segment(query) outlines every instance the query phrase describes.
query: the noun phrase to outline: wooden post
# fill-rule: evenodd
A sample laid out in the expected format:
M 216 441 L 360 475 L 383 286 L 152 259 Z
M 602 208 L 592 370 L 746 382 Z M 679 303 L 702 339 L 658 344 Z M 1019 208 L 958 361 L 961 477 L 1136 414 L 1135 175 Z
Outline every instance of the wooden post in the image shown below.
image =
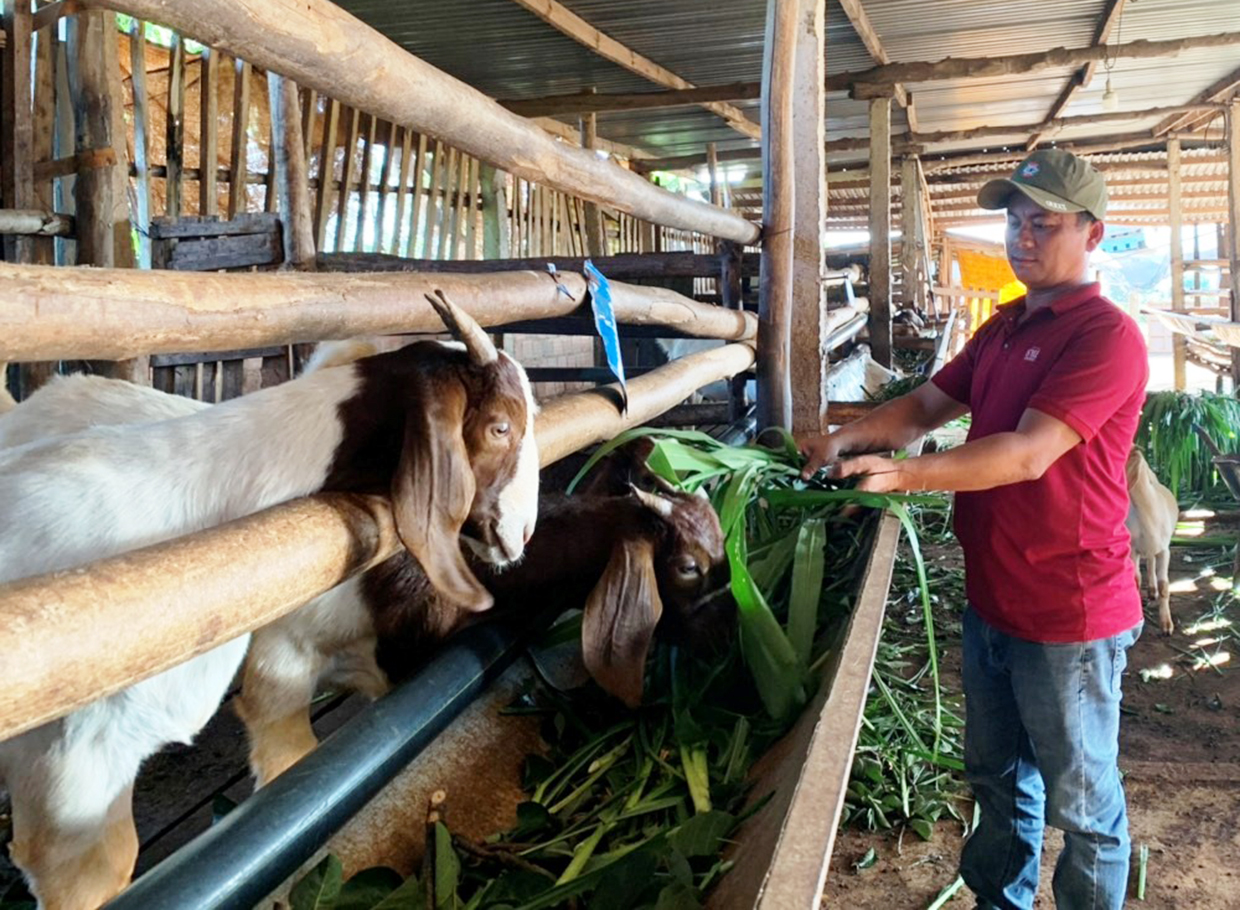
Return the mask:
M 1235 323 L 1240 323 L 1240 98 L 1233 98 L 1227 114 L 1228 141 L 1227 146 L 1229 193 L 1229 223 L 1227 253 L 1230 276 L 1230 320 Z M 1231 363 L 1232 395 L 1240 397 L 1240 348 L 1231 347 Z M 1236 559 L 1240 563 L 1240 552 Z
M 1177 312 L 1185 312 L 1184 277 L 1181 168 L 1181 148 L 1179 139 L 1170 139 L 1167 146 L 1167 154 L 1171 240 L 1171 277 L 1172 309 Z M 1173 333 L 1173 360 L 1175 389 L 1182 390 L 1187 389 L 1187 339 L 1182 334 Z
M 213 216 L 218 214 L 219 205 L 217 181 L 218 161 L 218 112 L 219 52 L 204 47 L 200 60 L 200 110 L 201 128 L 199 182 L 199 211 L 202 216 Z
M 248 144 L 249 98 L 251 66 L 249 62 L 238 59 L 234 61 L 234 108 L 230 163 L 231 167 L 228 208 L 228 216 L 230 220 L 248 209 L 247 185 L 248 179 Z
M 362 252 L 365 248 L 366 227 L 370 223 L 369 214 L 369 204 L 374 167 L 374 152 L 378 130 L 378 119 L 366 114 L 366 129 L 363 136 L 362 167 L 359 185 L 358 210 L 358 223 L 354 246 L 355 251 Z
M 798 0 L 768 0 L 765 30 L 761 122 L 763 181 L 764 193 L 757 366 L 757 417 L 759 430 L 773 425 L 791 429 L 792 415 L 789 362 L 793 297 L 793 236 L 795 213 L 795 139 L 793 125 Z
M 827 210 L 825 135 L 825 0 L 800 0 L 795 37 L 795 90 L 792 103 L 792 141 L 794 152 L 795 211 L 793 225 L 792 299 L 790 357 L 793 432 L 817 434 L 827 430 L 827 302 L 822 277 L 824 269 L 823 252 Z M 722 190 L 712 172 L 712 185 Z
M 33 114 L 31 106 L 32 48 L 32 15 L 29 3 L 5 2 L 1 21 L 8 38 L 0 54 L 3 62 L 0 68 L 0 158 L 3 183 L 0 202 L 6 208 L 28 210 L 36 208 L 33 184 Z M 5 237 L 4 254 L 9 261 L 26 262 L 32 261 L 33 242 L 27 237 Z
M 411 170 L 412 134 L 408 129 L 401 129 L 402 139 L 398 172 L 396 198 L 393 230 L 384 252 L 398 255 L 402 255 L 405 230 L 405 223 L 408 200 L 409 182 L 412 174 L 420 176 L 419 172 Z
M 870 213 L 869 220 L 870 242 L 869 296 L 871 306 L 868 324 L 872 356 L 881 366 L 892 367 L 891 232 L 891 168 L 890 161 L 891 97 L 874 98 L 870 104 Z
M 446 173 L 445 160 L 448 156 L 447 148 L 441 140 L 437 140 L 432 157 L 430 181 L 427 192 L 427 202 L 422 251 L 420 258 L 436 259 L 434 243 L 436 226 L 442 207 L 440 195 L 441 181 Z
M 919 290 L 919 256 L 923 241 L 923 222 L 920 187 L 918 177 L 918 156 L 905 156 L 901 162 L 901 208 L 902 212 L 901 227 L 901 275 L 903 295 L 902 307 L 921 310 L 923 302 Z
M 347 232 L 350 199 L 356 173 L 355 166 L 356 152 L 360 129 L 361 112 L 356 107 L 349 112 L 348 126 L 344 146 L 344 159 L 337 206 L 337 221 L 334 246 L 334 251 L 344 251 Z M 361 226 L 359 217 L 359 231 Z
M 585 208 L 587 251 L 586 255 L 593 257 L 607 255 L 606 242 L 603 230 L 601 211 L 597 203 L 586 201 Z M 597 144 L 597 116 L 594 112 L 581 117 L 580 126 L 583 149 L 594 150 Z
M 384 139 L 384 148 L 383 159 L 378 180 L 379 192 L 375 225 L 375 251 L 386 252 L 390 247 L 385 241 L 386 219 L 390 195 L 391 166 L 396 153 L 398 136 L 403 131 L 394 122 L 387 125 L 387 133 Z M 405 147 L 408 148 L 408 134 L 405 130 Z
M 287 266 L 299 269 L 313 269 L 315 261 L 315 238 L 305 155 L 297 85 L 290 80 L 269 71 L 268 85 L 272 130 L 272 158 L 276 173 L 275 184 L 283 226 L 284 259 Z
M 170 39 L 168 89 L 166 107 L 166 130 L 165 215 L 170 218 L 179 218 L 182 213 L 182 180 L 184 145 L 185 61 L 184 40 L 175 31 Z
M 421 217 L 426 209 L 423 205 L 423 200 L 427 197 L 424 179 L 426 169 L 429 143 L 426 134 L 419 135 L 416 157 L 412 171 L 413 193 L 409 227 L 403 255 L 413 257 L 415 253 Z

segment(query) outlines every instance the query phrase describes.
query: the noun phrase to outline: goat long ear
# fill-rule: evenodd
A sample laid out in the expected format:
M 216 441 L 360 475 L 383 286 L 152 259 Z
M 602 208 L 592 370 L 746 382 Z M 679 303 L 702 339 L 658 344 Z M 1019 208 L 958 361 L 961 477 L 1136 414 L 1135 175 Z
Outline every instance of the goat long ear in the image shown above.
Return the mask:
M 638 706 L 642 698 L 646 658 L 662 609 L 654 568 L 654 544 L 648 538 L 619 540 L 614 547 L 605 571 L 587 600 L 582 623 L 582 645 L 585 665 L 595 680 L 607 691 L 632 707 Z
M 475 483 L 463 435 L 466 395 L 464 388 L 456 382 L 435 387 L 432 393 L 414 400 L 407 412 L 402 452 L 392 484 L 391 495 L 398 534 L 408 550 L 416 557 L 436 590 L 459 606 L 475 611 L 487 610 L 494 600 L 469 569 L 461 552 L 460 533 L 473 504 Z

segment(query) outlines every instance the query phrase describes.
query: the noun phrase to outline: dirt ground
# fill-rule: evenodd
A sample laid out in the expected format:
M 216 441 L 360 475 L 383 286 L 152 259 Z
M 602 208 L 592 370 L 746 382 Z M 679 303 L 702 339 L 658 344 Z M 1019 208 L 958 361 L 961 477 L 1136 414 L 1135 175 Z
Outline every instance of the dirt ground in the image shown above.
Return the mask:
M 1174 548 L 1171 575 L 1176 631 L 1168 638 L 1157 629 L 1156 605 L 1146 604 L 1146 631 L 1130 653 L 1124 691 L 1120 765 L 1125 775 L 1134 848 L 1149 847 L 1145 903 L 1135 900 L 1135 874 L 1128 905 L 1170 910 L 1229 910 L 1240 905 L 1240 598 L 1230 592 L 1231 561 L 1220 550 Z M 849 910 L 927 908 L 955 878 L 963 832 L 958 822 L 940 822 L 929 842 L 912 834 L 839 833 L 822 906 Z M 940 630 L 948 636 L 942 663 L 946 687 L 959 692 L 958 605 L 939 604 Z M 1048 832 L 1037 907 L 1054 907 L 1049 885 L 1061 842 L 1059 832 Z M 962 888 L 946 907 L 973 907 L 971 894 Z M 878 862 L 860 872 L 853 866 L 874 847 Z M 1234 534 L 1237 527 L 1206 522 L 1204 533 Z

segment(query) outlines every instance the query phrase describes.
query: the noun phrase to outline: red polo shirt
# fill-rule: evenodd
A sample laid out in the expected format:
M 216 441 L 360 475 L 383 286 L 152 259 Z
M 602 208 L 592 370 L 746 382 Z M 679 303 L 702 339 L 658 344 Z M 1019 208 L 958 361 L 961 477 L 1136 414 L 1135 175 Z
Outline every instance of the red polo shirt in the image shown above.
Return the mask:
M 1129 504 L 1124 465 L 1136 432 L 1148 376 L 1148 351 L 1135 321 L 1103 297 L 1096 282 L 1073 290 L 1016 325 L 1025 309 L 1024 297 L 1004 306 L 976 332 L 963 351 L 934 377 L 935 384 L 950 397 L 970 407 L 973 416 L 969 440 L 1015 430 L 1025 409 L 1033 408 L 1069 424 L 1084 440 L 1057 460 L 1040 479 L 956 495 L 955 529 L 966 559 L 966 590 L 971 605 L 985 621 L 1008 635 L 1040 642 L 1082 642 L 1108 637 L 1135 626 L 1143 617 L 1125 524 Z

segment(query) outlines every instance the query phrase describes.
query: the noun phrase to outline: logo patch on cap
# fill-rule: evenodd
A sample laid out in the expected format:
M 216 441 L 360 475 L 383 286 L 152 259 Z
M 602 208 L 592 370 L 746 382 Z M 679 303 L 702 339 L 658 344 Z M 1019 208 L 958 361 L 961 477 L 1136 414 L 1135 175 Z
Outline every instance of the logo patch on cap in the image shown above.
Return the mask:
M 1031 177 L 1035 175 L 1039 172 L 1040 168 L 1037 162 L 1029 162 L 1022 170 L 1020 175 L 1027 177 Z

